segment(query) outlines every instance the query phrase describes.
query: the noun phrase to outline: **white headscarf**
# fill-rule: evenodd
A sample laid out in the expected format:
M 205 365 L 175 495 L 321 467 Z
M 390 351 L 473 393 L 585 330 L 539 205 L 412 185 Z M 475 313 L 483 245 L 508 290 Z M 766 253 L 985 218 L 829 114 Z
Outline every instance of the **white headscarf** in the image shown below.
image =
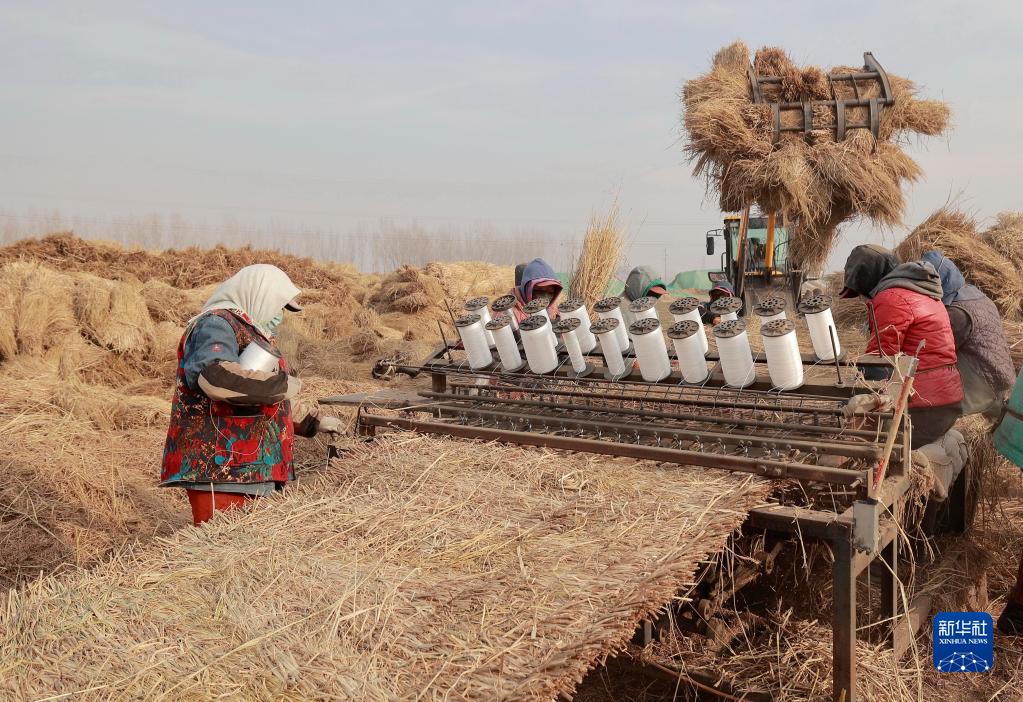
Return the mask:
M 254 264 L 243 268 L 230 278 L 222 283 L 205 303 L 200 314 L 219 309 L 238 311 L 247 315 L 265 335 L 270 336 L 268 325 L 301 291 L 294 285 L 286 273 L 277 267 L 269 264 Z

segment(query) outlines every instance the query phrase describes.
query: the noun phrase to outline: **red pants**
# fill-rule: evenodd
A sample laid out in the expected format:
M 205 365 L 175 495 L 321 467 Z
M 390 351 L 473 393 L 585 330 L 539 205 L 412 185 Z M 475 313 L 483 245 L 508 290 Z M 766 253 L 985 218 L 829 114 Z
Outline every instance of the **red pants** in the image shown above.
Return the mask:
M 194 526 L 198 526 L 212 518 L 214 511 L 224 511 L 244 506 L 254 496 L 242 494 L 219 492 L 215 492 L 208 489 L 200 490 L 186 489 L 192 512 Z

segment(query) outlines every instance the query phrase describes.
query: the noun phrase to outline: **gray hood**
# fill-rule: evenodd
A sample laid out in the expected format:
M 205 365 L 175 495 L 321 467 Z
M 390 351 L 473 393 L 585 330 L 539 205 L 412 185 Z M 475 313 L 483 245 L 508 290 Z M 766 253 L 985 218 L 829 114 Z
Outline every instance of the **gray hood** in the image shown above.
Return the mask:
M 882 291 L 892 288 L 901 288 L 908 289 L 940 301 L 943 295 L 940 278 L 936 270 L 930 263 L 923 261 L 915 261 L 898 265 L 882 278 L 870 294 L 871 299 Z

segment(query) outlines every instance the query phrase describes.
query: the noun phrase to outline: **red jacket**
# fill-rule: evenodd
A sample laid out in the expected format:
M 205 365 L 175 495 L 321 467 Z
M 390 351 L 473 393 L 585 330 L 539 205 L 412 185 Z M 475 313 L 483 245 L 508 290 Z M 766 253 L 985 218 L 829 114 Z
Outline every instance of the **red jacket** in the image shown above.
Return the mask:
M 891 356 L 899 352 L 914 355 L 922 339 L 927 341 L 919 355 L 919 364 L 914 382 L 914 394 L 909 403 L 909 407 L 928 407 L 954 404 L 963 400 L 963 391 L 957 363 L 954 339 L 947 311 L 941 301 L 905 288 L 891 287 L 876 294 L 872 300 L 881 342 L 881 352 Z M 878 353 L 877 338 L 871 325 L 867 353 Z

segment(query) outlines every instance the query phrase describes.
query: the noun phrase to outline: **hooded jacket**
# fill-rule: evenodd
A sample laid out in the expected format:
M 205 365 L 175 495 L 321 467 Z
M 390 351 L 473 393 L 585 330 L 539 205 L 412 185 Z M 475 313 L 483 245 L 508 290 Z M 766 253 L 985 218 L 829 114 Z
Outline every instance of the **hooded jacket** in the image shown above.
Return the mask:
M 943 292 L 942 302 L 946 305 L 956 345 L 964 387 L 964 414 L 999 410 L 1015 379 L 1015 370 L 997 306 L 979 289 L 967 283 L 956 265 L 936 250 L 925 253 L 923 258 L 937 269 Z
M 703 324 L 712 324 L 717 315 L 710 311 L 710 304 L 716 300 L 723 297 L 734 297 L 734 290 L 730 284 L 726 282 L 718 282 L 709 291 L 709 303 L 701 303 L 699 309 Z
M 556 289 L 547 308 L 548 315 L 553 322 L 557 316 L 557 300 L 563 288 L 553 269 L 547 262 L 540 258 L 536 258 L 526 264 L 518 264 L 522 266 L 521 273 L 517 265 L 515 274 L 516 278 L 512 293 L 518 302 L 513 309 L 516 319 L 520 321 L 525 318 L 524 306 L 533 300 L 535 288 L 540 285 Z
M 963 390 L 957 364 L 955 344 L 948 316 L 941 301 L 942 291 L 938 275 L 931 264 L 919 261 L 897 265 L 873 284 L 869 295 L 877 324 L 877 332 L 868 321 L 870 336 L 866 353 L 890 355 L 901 353 L 916 355 L 921 342 L 926 343 L 919 353 L 919 363 L 914 384 L 914 394 L 909 403 L 910 408 L 925 408 L 951 405 L 962 402 Z M 871 283 L 870 276 L 846 263 L 846 286 L 851 279 L 859 287 Z
M 640 266 L 633 269 L 627 277 L 624 290 L 624 296 L 631 302 L 651 294 L 651 289 L 658 286 L 664 290 L 668 287 L 654 269 L 649 266 Z M 663 295 L 663 291 L 653 291 L 657 296 Z

